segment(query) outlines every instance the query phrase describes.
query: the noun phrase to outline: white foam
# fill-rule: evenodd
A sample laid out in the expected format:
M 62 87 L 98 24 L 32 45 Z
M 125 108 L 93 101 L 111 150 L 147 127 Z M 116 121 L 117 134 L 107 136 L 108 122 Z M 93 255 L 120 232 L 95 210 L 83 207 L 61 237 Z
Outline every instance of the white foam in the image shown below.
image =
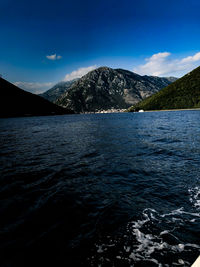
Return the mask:
M 181 259 L 179 259 L 178 262 L 183 265 L 184 263 L 185 262 Z
M 104 251 L 102 246 L 100 246 L 102 245 L 98 246 L 97 253 L 103 253 Z
M 160 256 L 164 255 L 166 257 L 169 252 L 177 254 L 177 256 L 184 251 L 188 251 L 190 252 L 195 249 L 199 250 L 200 246 L 196 244 L 181 242 L 178 237 L 174 234 L 183 223 L 195 223 L 200 217 L 200 212 L 197 210 L 200 206 L 200 187 L 196 187 L 188 190 L 190 196 L 189 198 L 192 204 L 196 209 L 196 212 L 188 212 L 182 207 L 176 209 L 164 214 L 160 214 L 154 209 L 145 209 L 142 213 L 142 218 L 135 221 L 131 221 L 127 224 L 125 234 L 124 232 L 122 238 L 115 238 L 107 237 L 108 242 L 97 246 L 97 253 L 103 256 L 103 253 L 111 247 L 115 246 L 119 252 L 116 255 L 116 259 L 128 261 L 130 267 L 134 262 L 144 261 L 150 261 L 155 263 L 158 267 L 181 266 L 191 266 L 188 262 L 181 258 L 177 258 L 177 260 L 170 265 L 159 262 L 155 255 L 158 250 Z M 177 244 L 171 244 L 166 242 L 167 235 L 174 239 Z M 161 227 L 165 225 L 166 228 L 159 231 L 157 225 Z M 153 230 L 155 225 L 156 232 Z
M 188 191 L 190 195 L 190 201 L 197 210 L 200 210 L 200 187 L 196 186 L 197 187 L 192 188 L 191 187 Z
M 161 232 L 160 235 L 160 236 L 165 234 L 169 234 L 171 232 L 169 230 L 165 230 Z
M 127 253 L 130 252 L 131 248 L 130 246 L 124 246 L 124 249 Z
M 183 207 L 180 208 L 176 210 L 173 210 L 172 212 L 165 214 L 159 215 L 164 218 L 165 217 L 175 215 L 179 215 L 183 213 Z

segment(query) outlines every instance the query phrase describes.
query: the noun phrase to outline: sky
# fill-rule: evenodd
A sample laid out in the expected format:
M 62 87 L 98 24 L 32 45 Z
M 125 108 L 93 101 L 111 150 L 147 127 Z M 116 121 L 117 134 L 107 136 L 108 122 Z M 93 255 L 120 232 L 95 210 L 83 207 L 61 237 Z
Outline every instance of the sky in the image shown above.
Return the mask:
M 56 0 L 28 0 L 0 0 L 0 74 L 9 81 L 28 91 L 35 93 L 40 93 L 50 88 L 56 83 L 63 80 L 67 81 L 79 77 L 96 68 L 102 66 L 127 69 L 142 75 L 167 76 L 180 77 L 200 65 L 200 0 L 194 0 L 122 0 Z

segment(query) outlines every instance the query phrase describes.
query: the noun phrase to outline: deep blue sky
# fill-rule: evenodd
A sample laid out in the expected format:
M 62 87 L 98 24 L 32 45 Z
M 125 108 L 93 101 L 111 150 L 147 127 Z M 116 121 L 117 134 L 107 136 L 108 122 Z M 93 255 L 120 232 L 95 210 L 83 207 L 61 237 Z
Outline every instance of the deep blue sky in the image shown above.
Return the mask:
M 200 51 L 200 0 L 141 0 L 137 1 L 133 0 L 76 0 L 70 1 L 34 0 L 0 0 L 0 73 L 11 82 L 44 83 L 56 82 L 64 79 L 65 75 L 77 69 L 92 66 L 107 66 L 138 71 L 142 74 L 148 74 L 164 76 L 170 75 L 181 76 L 190 69 L 200 64 L 197 53 Z M 168 64 L 167 71 L 158 72 L 149 70 L 148 66 L 141 71 L 140 65 L 144 65 L 152 55 L 165 52 L 172 53 L 164 58 L 164 63 Z M 193 57 L 196 53 L 196 58 L 190 59 L 190 67 L 180 69 L 181 60 L 189 56 Z M 55 54 L 60 55 L 62 59 L 50 60 L 45 56 Z M 175 64 L 176 68 L 170 67 Z

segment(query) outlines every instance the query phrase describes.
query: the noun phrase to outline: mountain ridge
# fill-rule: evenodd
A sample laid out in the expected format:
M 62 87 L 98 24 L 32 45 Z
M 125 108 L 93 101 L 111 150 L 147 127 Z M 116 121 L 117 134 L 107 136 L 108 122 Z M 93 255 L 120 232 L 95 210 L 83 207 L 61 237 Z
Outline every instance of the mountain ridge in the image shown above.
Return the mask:
M 142 76 L 127 70 L 121 69 L 114 69 L 104 66 L 91 71 L 74 83 L 72 85 L 62 96 L 55 101 L 55 103 L 61 106 L 66 108 L 73 109 L 76 113 L 93 112 L 97 112 L 98 110 L 119 109 L 126 109 L 163 88 L 171 83 L 170 78 L 163 78 L 152 76 Z
M 181 78 L 166 87 L 155 94 L 133 106 L 128 109 L 128 111 L 136 111 L 140 109 L 147 110 L 156 110 L 177 109 L 181 109 L 200 108 L 200 66 L 185 75 Z
M 74 82 L 78 80 L 78 79 L 79 78 L 68 81 L 62 81 L 56 84 L 51 88 L 44 92 L 38 95 L 48 100 L 49 101 L 54 103 L 57 99 L 58 98 L 69 89 Z

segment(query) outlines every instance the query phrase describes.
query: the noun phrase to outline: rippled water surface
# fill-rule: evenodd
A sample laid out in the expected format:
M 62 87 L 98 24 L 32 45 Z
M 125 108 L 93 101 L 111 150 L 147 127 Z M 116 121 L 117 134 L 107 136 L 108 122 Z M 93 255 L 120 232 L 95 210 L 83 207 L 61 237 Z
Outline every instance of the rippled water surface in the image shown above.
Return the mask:
M 0 163 L 1 169 L 0 186 L 0 266 L 62 266 L 181 266 L 190 266 L 200 253 L 200 111 L 176 111 L 166 112 L 78 115 L 0 119 Z

